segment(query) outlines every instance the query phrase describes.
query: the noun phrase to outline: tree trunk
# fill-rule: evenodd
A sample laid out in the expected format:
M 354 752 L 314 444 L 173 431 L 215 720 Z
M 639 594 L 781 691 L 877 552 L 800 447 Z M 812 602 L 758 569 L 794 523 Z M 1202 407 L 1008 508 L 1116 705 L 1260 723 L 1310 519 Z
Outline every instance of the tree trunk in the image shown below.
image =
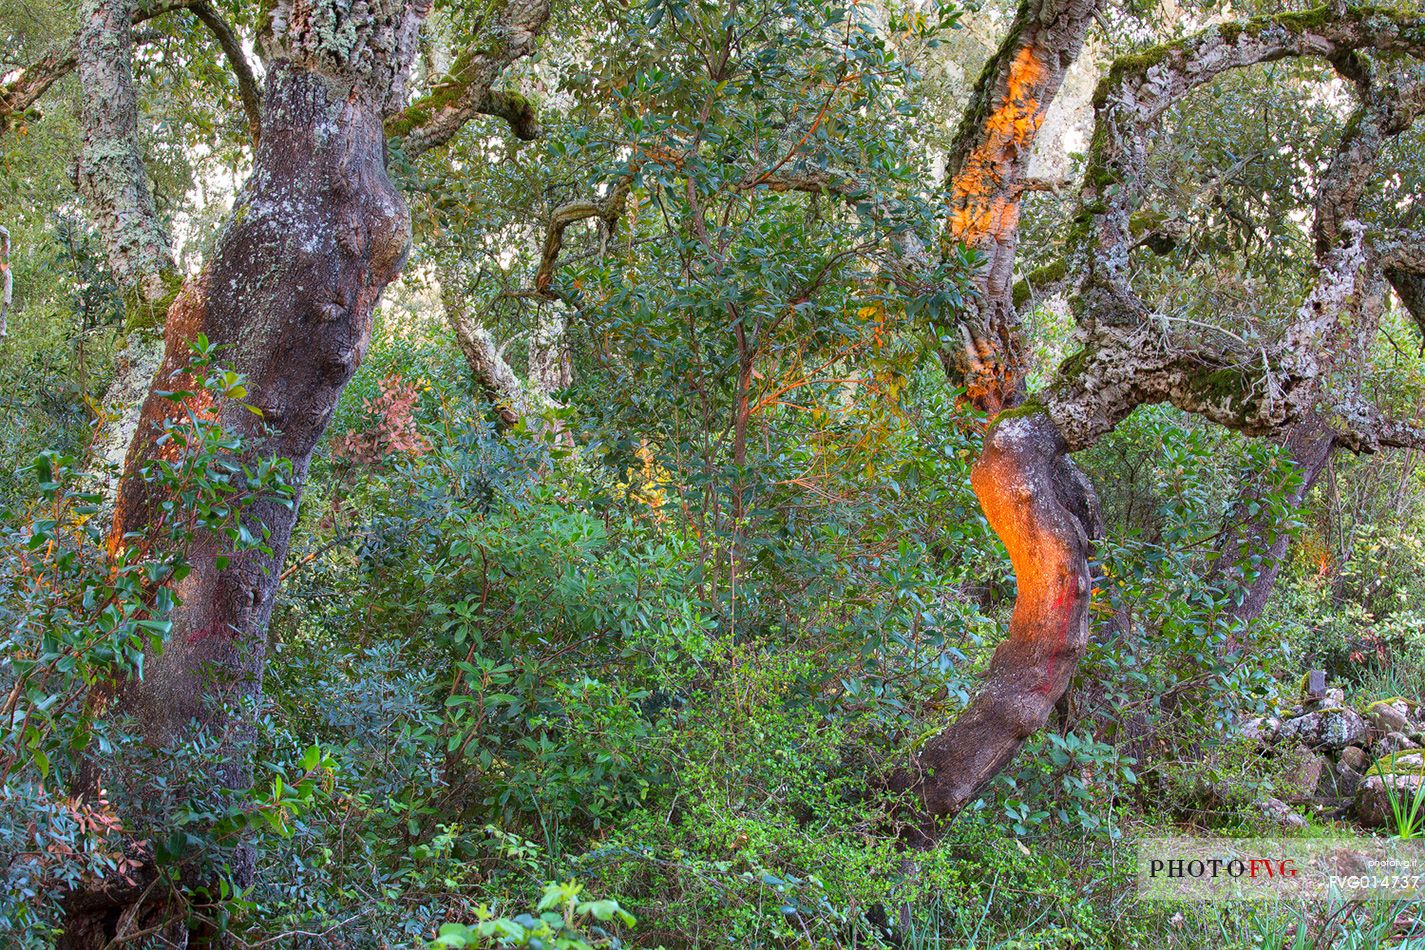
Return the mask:
M 978 296 L 968 301 L 952 332 L 956 338 L 941 346 L 939 355 L 952 381 L 964 385 L 968 399 L 991 414 L 1022 399 L 1028 357 L 1013 299 L 1019 216 L 1027 172 L 1040 127 L 1093 21 L 1101 0 L 1022 0 L 1005 41 L 984 69 L 949 156 L 950 216 L 943 243 L 961 242 L 984 255 L 984 264 L 977 281 Z
M 987 431 L 984 450 L 972 468 L 972 485 L 990 524 L 1008 550 L 1019 587 L 1007 638 L 995 651 L 982 689 L 954 722 L 922 748 L 911 769 L 895 777 L 892 787 L 915 794 L 922 810 L 904 836 L 911 846 L 928 847 L 938 838 L 940 821 L 955 815 L 1012 759 L 1028 737 L 1042 727 L 1069 685 L 1088 638 L 1088 611 L 1091 591 L 1090 542 L 1100 534 L 1096 495 L 1087 479 L 1069 458 L 1066 445 L 1047 413 L 1037 410 L 1002 415 Z
M 217 415 L 225 427 L 259 443 L 262 455 L 290 459 L 298 485 L 341 392 L 365 354 L 376 299 L 403 264 L 410 240 L 406 206 L 386 176 L 382 114 L 372 104 L 341 97 L 317 74 L 278 63 L 268 84 L 265 127 L 254 170 L 209 270 L 186 287 L 170 313 L 159 381 L 164 389 L 200 389 L 187 373 L 190 346 L 200 333 L 219 346 L 220 361 L 245 375 L 261 420 L 241 407 L 221 406 Z M 190 719 L 212 725 L 222 698 L 256 695 L 260 688 L 266 624 L 296 511 L 268 501 L 251 513 L 269 530 L 272 554 L 244 553 L 220 570 L 214 562 L 227 546 L 215 537 L 199 538 L 188 553 L 192 571 L 180 586 L 183 603 L 175 618 L 173 643 L 150 665 L 143 681 L 128 684 L 121 695 L 125 706 L 137 712 L 151 740 L 164 742 L 183 734 Z M 139 432 L 128 455 L 111 541 L 117 548 L 129 532 L 143 533 L 156 522 L 163 499 L 139 472 L 163 450 L 155 441 L 165 422 L 180 419 L 185 411 L 212 412 L 202 395 L 177 404 L 151 390 L 144 403 Z M 208 684 L 199 674 L 210 663 L 236 677 L 232 683 Z M 245 765 L 229 765 L 223 780 L 234 788 L 246 778 Z
M 458 278 L 451 268 L 443 267 L 439 271 L 441 300 L 443 313 L 475 380 L 493 406 L 500 423 L 507 427 L 512 427 L 538 409 L 532 398 L 501 354 L 489 332 L 469 315 Z
M 989 522 L 1010 553 L 1019 589 L 1007 639 L 995 651 L 984 687 L 961 715 L 917 753 L 909 770 L 892 777 L 892 788 L 912 791 L 922 808 L 904 838 L 913 847 L 930 847 L 943 820 L 952 817 L 1008 763 L 1031 734 L 1042 727 L 1068 686 L 1088 640 L 1089 540 L 1099 534 L 1096 494 L 1068 456 L 1068 446 L 1043 410 L 1001 412 L 1023 400 L 1027 355 L 1012 296 L 1020 206 L 1030 159 L 1041 124 L 1096 15 L 1100 0 L 1022 0 L 1006 39 L 984 69 L 950 155 L 950 220 L 942 244 L 961 243 L 985 255 L 973 300 L 943 336 L 939 356 L 952 383 L 964 386 L 967 400 L 992 417 L 982 454 L 972 469 L 972 485 Z
M 78 57 L 85 138 L 76 181 L 89 206 L 106 247 L 109 264 L 126 299 L 126 322 L 130 329 L 152 325 L 154 316 L 160 319 L 176 288 L 175 267 L 167 233 L 158 216 L 148 182 L 138 141 L 138 108 L 132 73 L 134 0 L 85 0 L 81 10 L 81 27 L 78 38 Z
M 9 230 L 0 225 L 0 338 L 6 337 L 8 331 L 7 320 L 13 297 L 13 276 L 11 268 L 11 238 Z
M 566 320 L 557 303 L 540 304 L 537 309 L 528 349 L 529 376 L 531 384 L 540 392 L 548 396 L 571 385 L 573 381 L 572 364 L 566 338 Z
M 528 378 L 531 389 L 549 406 L 557 405 L 552 394 L 573 384 L 573 366 L 567 338 L 567 322 L 560 302 L 540 303 L 536 309 L 534 326 L 531 333 L 528 352 Z M 567 449 L 574 449 L 574 436 L 562 419 L 550 419 L 548 430 L 558 444 Z
M 128 453 L 111 535 L 114 550 L 132 544 L 161 522 L 164 497 L 141 473 L 166 450 L 156 441 L 165 423 L 189 412 L 217 417 L 226 428 L 247 438 L 253 455 L 290 459 L 298 493 L 311 455 L 343 389 L 365 353 L 376 299 L 404 262 L 410 235 L 407 208 L 386 175 L 382 105 L 313 71 L 280 60 L 269 68 L 262 134 L 254 168 L 208 269 L 185 287 L 168 314 L 163 364 L 142 408 L 138 432 Z M 267 528 L 270 553 L 247 551 L 218 566 L 229 547 L 219 536 L 199 535 L 185 552 L 192 571 L 178 586 L 171 638 L 163 652 L 146 658 L 144 678 L 117 685 L 113 704 L 135 716 L 147 739 L 158 746 L 182 743 L 201 728 L 218 741 L 221 763 L 208 781 L 214 788 L 243 789 L 251 778 L 246 754 L 255 727 L 232 706 L 259 700 L 266 647 L 266 629 L 297 508 L 263 499 L 246 516 Z M 188 374 L 190 346 L 200 333 L 219 346 L 220 362 L 245 375 L 260 419 L 240 405 L 215 406 Z M 111 933 L 132 896 L 119 889 L 113 901 L 82 894 L 71 904 L 70 931 L 77 947 L 90 935 Z M 178 388 L 199 393 L 176 404 L 158 392 Z M 251 879 L 251 856 L 234 870 L 239 880 Z
M 1247 586 L 1243 600 L 1230 611 L 1231 615 L 1247 624 L 1262 614 L 1282 568 L 1286 565 L 1290 536 L 1282 530 L 1273 531 L 1258 518 L 1244 526 L 1241 534 L 1229 544 L 1223 554 L 1229 572 L 1236 572 L 1233 563 L 1244 550 L 1261 550 L 1261 560 L 1256 575 Z M 1284 445 L 1303 479 L 1286 500 L 1293 507 L 1299 507 L 1324 471 L 1335 444 L 1335 434 L 1321 418 L 1313 414 L 1291 428 Z
M 160 361 L 155 332 L 180 286 L 166 228 L 159 217 L 148 183 L 138 137 L 138 108 L 132 73 L 134 2 L 130 0 L 85 0 L 76 44 L 85 139 L 77 174 L 77 184 L 103 240 L 109 265 L 124 299 L 124 326 L 130 335 L 116 358 L 115 377 L 101 402 L 102 410 L 91 455 L 101 463 L 96 488 L 101 500 L 101 518 L 109 518 L 118 490 L 116 472 L 138 426 L 142 394 L 148 390 Z

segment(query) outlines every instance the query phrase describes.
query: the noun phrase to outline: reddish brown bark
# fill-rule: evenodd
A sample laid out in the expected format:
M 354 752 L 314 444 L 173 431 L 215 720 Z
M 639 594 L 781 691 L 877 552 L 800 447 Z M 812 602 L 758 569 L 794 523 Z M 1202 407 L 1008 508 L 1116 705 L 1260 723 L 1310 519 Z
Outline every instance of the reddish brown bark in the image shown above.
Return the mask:
M 929 741 L 916 757 L 912 769 L 896 777 L 894 787 L 914 793 L 923 811 L 905 837 L 911 845 L 928 846 L 938 837 L 941 820 L 954 816 L 1014 757 L 1026 739 L 1046 723 L 1050 713 L 1067 688 L 1087 643 L 1091 586 L 1090 543 L 1100 532 L 1096 498 L 1086 478 L 1069 459 L 1066 445 L 1047 415 L 1038 410 L 1003 416 L 987 432 L 984 450 L 972 468 L 972 485 L 990 524 L 1008 550 L 1019 588 L 1006 640 L 995 650 L 984 684 L 971 703 L 947 729 Z
M 955 815 L 1010 761 L 1029 736 L 1042 727 L 1069 684 L 1087 641 L 1089 539 L 1097 534 L 1097 501 L 1090 484 L 1068 458 L 1068 448 L 1047 413 L 1033 411 L 1000 417 L 987 431 L 984 448 L 972 471 L 973 487 L 990 524 L 1009 550 L 1019 589 L 1007 638 L 993 655 L 985 684 L 965 711 L 916 755 L 910 769 L 892 778 L 893 788 L 911 792 L 921 808 L 905 839 L 919 848 L 933 844 L 942 821 Z M 1042 121 L 1093 21 L 1098 0 L 1024 0 L 1005 41 L 985 69 L 951 157 L 950 220 L 945 243 L 962 242 L 986 257 L 977 281 L 978 299 L 962 314 L 938 352 L 951 381 L 964 386 L 968 400 L 992 415 L 1023 400 L 1027 356 L 1013 302 L 1013 276 L 1020 206 L 1030 156 Z
M 260 445 L 262 454 L 291 460 L 298 484 L 343 388 L 363 358 L 376 299 L 404 262 L 410 226 L 404 203 L 386 176 L 382 115 L 370 102 L 334 99 L 330 84 L 314 73 L 278 65 L 269 81 L 265 125 L 255 167 L 209 270 L 186 287 L 170 311 L 158 389 L 201 389 L 187 374 L 191 345 L 200 333 L 219 346 L 220 361 L 246 376 L 260 419 L 239 405 L 216 410 L 223 425 Z M 172 643 L 150 662 L 143 681 L 128 684 L 120 695 L 123 706 L 136 712 L 152 740 L 161 742 L 182 734 L 188 721 L 212 722 L 222 699 L 254 694 L 260 689 L 265 629 L 295 513 L 291 507 L 264 500 L 248 516 L 271 532 L 272 555 L 250 552 L 236 556 L 220 571 L 215 560 L 230 547 L 220 538 L 199 537 L 187 553 L 192 570 L 178 590 L 183 602 L 175 616 Z M 128 534 L 143 535 L 159 521 L 162 498 L 157 487 L 139 475 L 148 462 L 171 448 L 156 441 L 165 421 L 180 419 L 186 410 L 213 411 L 204 401 L 177 403 L 150 391 L 128 459 L 116 509 L 112 545 L 123 545 Z M 204 683 L 199 670 L 210 664 L 233 677 L 232 683 Z M 225 780 L 240 784 L 246 770 L 235 767 Z
M 261 139 L 253 171 L 208 269 L 185 287 L 168 314 L 164 362 L 142 408 L 140 426 L 127 458 L 114 519 L 111 547 L 140 543 L 162 523 L 163 492 L 141 475 L 148 463 L 174 448 L 157 440 L 164 424 L 188 411 L 217 417 L 227 429 L 248 438 L 253 454 L 290 459 L 298 491 L 317 442 L 343 389 L 365 353 L 376 299 L 404 262 L 409 242 L 408 210 L 387 177 L 381 103 L 341 89 L 318 72 L 280 61 L 270 66 Z M 198 728 L 217 739 L 221 761 L 207 781 L 218 788 L 243 788 L 251 780 L 246 752 L 253 728 L 248 717 L 231 715 L 232 706 L 260 697 L 268 621 L 297 510 L 267 498 L 245 515 L 255 534 L 266 528 L 270 553 L 247 551 L 218 566 L 231 547 L 222 538 L 200 533 L 185 551 L 192 572 L 180 583 L 170 642 L 161 653 L 147 657 L 144 677 L 116 685 L 112 706 L 134 715 L 149 741 L 160 746 L 190 740 Z M 260 419 L 239 404 L 216 406 L 204 395 L 174 403 L 159 390 L 202 390 L 189 376 L 190 346 L 200 333 L 219 346 L 222 363 L 244 374 Z M 111 881 L 104 890 L 75 895 L 70 905 L 68 946 L 103 945 L 138 892 Z M 170 911 L 158 901 L 127 920 L 160 919 Z M 251 865 L 234 869 L 240 878 L 251 875 Z
M 269 66 L 254 167 L 206 271 L 186 285 L 168 312 L 163 363 L 142 407 L 139 426 L 126 460 L 110 539 L 113 549 L 145 542 L 161 532 L 166 497 L 144 470 L 174 448 L 160 437 L 165 423 L 192 412 L 244 437 L 248 461 L 288 459 L 298 499 L 310 458 L 343 389 L 365 354 L 376 299 L 402 266 L 411 240 L 408 210 L 386 174 L 387 120 L 404 102 L 406 79 L 430 0 L 378 0 L 354 6 L 329 0 L 275 0 L 257 43 Z M 233 553 L 222 538 L 200 533 L 184 549 L 190 572 L 179 582 L 169 644 L 146 658 L 144 676 L 113 685 L 103 696 L 108 709 L 131 713 L 153 745 L 186 744 L 203 731 L 215 742 L 218 764 L 202 776 L 168 776 L 170 788 L 185 779 L 199 790 L 241 789 L 249 783 L 248 750 L 255 726 L 246 706 L 260 700 L 268 623 L 297 508 L 265 497 L 242 514 L 252 534 L 263 536 L 266 548 Z M 149 926 L 186 941 L 186 921 L 170 924 L 166 893 L 144 890 L 155 869 L 142 852 L 143 871 L 133 880 L 111 879 L 70 895 L 65 946 L 102 946 Z M 218 362 L 244 375 L 258 416 L 234 400 L 216 404 L 190 376 L 191 346 L 201 334 L 218 347 Z M 481 75 L 487 79 L 530 49 L 531 36 L 543 26 L 548 3 L 531 0 L 506 6 L 530 21 L 501 19 L 492 30 L 526 30 L 517 43 L 502 34 L 491 41 L 499 50 Z M 251 878 L 254 856 L 239 849 L 231 867 L 239 884 Z M 195 392 L 178 403 L 164 394 L 176 390 Z M 412 120 L 402 131 L 415 136 L 425 128 Z M 442 116 L 441 135 L 453 134 L 449 116 Z

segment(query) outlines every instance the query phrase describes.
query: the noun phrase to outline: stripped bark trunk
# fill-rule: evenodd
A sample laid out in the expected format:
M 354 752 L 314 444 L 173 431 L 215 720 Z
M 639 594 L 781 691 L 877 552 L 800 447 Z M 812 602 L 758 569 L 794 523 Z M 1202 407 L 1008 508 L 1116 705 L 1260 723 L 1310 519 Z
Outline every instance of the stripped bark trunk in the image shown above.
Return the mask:
M 160 379 L 164 389 L 202 389 L 187 373 L 191 345 L 201 333 L 220 348 L 227 365 L 246 376 L 260 420 L 238 405 L 215 410 L 221 424 L 255 442 L 265 456 L 290 459 L 299 484 L 342 389 L 365 354 L 375 302 L 404 261 L 410 237 L 407 207 L 386 176 L 380 104 L 344 95 L 321 74 L 278 62 L 268 83 L 265 126 L 255 166 L 209 269 L 185 288 L 169 314 Z M 250 514 L 270 531 L 271 554 L 245 552 L 220 569 L 216 562 L 226 547 L 219 538 L 201 537 L 187 553 L 192 570 L 180 586 L 183 603 L 175 615 L 172 644 L 148 666 L 144 681 L 126 684 L 121 703 L 136 713 L 152 740 L 161 744 L 182 735 L 192 719 L 208 725 L 220 720 L 222 700 L 256 694 L 260 688 L 265 629 L 295 512 L 284 504 L 262 503 Z M 214 412 L 201 396 L 176 404 L 155 389 L 144 400 L 139 432 L 128 454 L 111 538 L 115 547 L 123 546 L 129 533 L 143 534 L 158 520 L 163 497 L 140 473 L 165 450 L 156 442 L 164 423 L 182 418 L 185 411 Z M 225 767 L 223 782 L 235 788 L 245 779 L 246 767 L 236 761 Z M 205 683 L 200 671 L 209 664 L 234 677 L 227 683 Z
M 957 318 L 952 338 L 940 348 L 939 354 L 951 379 L 965 387 L 967 398 L 991 414 L 1022 400 L 1028 362 L 1014 302 L 1014 271 L 1019 231 L 1019 216 L 1030 160 L 1042 122 L 1082 46 L 1089 27 L 1093 22 L 1101 0 L 1022 0 L 1007 37 L 982 74 L 950 155 L 950 216 L 945 243 L 961 242 L 984 255 L 984 264 L 976 282 L 978 295 Z
M 987 431 L 984 449 L 972 468 L 972 485 L 993 530 L 1006 545 L 1019 587 L 1007 637 L 994 653 L 985 682 L 969 706 L 942 732 L 930 740 L 917 755 L 914 768 L 897 776 L 892 787 L 915 794 L 924 809 L 902 837 L 912 846 L 927 847 L 938 838 L 940 821 L 958 814 L 1014 756 L 1027 738 L 1043 726 L 1068 685 L 1087 644 L 1091 585 L 1090 544 L 1101 532 L 1096 497 L 1084 474 L 1068 459 L 1067 446 L 1046 413 L 1034 411 L 1002 415 Z
M 207 270 L 186 285 L 167 316 L 163 365 L 142 407 L 139 428 L 126 460 L 110 542 L 115 551 L 136 543 L 161 524 L 166 497 L 142 472 L 171 449 L 158 440 L 165 423 L 190 412 L 217 418 L 225 428 L 246 438 L 252 455 L 290 459 L 298 493 L 312 452 L 344 387 L 365 353 L 376 299 L 404 262 L 411 236 L 408 210 L 386 174 L 384 119 L 401 97 L 419 23 L 430 9 L 424 0 L 397 0 L 352 10 L 333 6 L 334 26 L 301 4 L 278 2 L 264 40 L 269 61 L 262 134 L 254 165 Z M 176 587 L 182 604 L 173 612 L 171 638 L 163 652 L 146 657 L 145 677 L 116 684 L 111 706 L 133 715 L 148 740 L 159 748 L 184 742 L 205 731 L 217 744 L 219 762 L 207 781 L 215 790 L 243 788 L 251 780 L 247 754 L 254 726 L 233 708 L 260 698 L 268 621 L 297 508 L 263 498 L 244 517 L 266 528 L 268 551 L 251 550 L 232 556 L 222 538 L 200 533 L 184 551 L 191 571 Z M 108 880 L 105 888 L 74 895 L 67 924 L 72 946 L 103 945 L 126 912 L 131 923 L 137 894 Z M 245 375 L 260 419 L 240 405 L 213 405 L 189 376 L 190 347 L 201 333 L 219 347 L 225 365 Z M 233 869 L 240 883 L 252 878 L 251 854 Z M 189 390 L 198 394 L 173 402 L 160 390 Z M 344 28 L 342 53 L 326 31 Z M 144 915 L 168 913 L 159 900 Z
M 963 385 L 969 401 L 992 416 L 981 455 L 972 468 L 972 485 L 991 527 L 1008 549 L 1019 588 L 1007 638 L 994 653 L 984 685 L 961 715 L 917 752 L 909 769 L 892 777 L 892 788 L 912 793 L 920 812 L 907 825 L 903 840 L 915 847 L 928 847 L 937 839 L 941 823 L 959 812 L 1011 760 L 1029 736 L 1042 727 L 1068 686 L 1088 640 L 1089 544 L 1099 533 L 1096 496 L 1089 482 L 1068 457 L 1068 448 L 1047 414 L 1038 410 L 992 418 L 1023 400 L 1027 357 L 1015 308 L 1013 275 L 1021 200 L 1037 132 L 1094 19 L 1099 0 L 1023 0 L 1004 43 L 985 68 L 951 156 L 950 221 L 944 244 L 961 242 L 985 255 L 977 282 L 978 298 L 958 320 L 938 353 L 951 381 Z

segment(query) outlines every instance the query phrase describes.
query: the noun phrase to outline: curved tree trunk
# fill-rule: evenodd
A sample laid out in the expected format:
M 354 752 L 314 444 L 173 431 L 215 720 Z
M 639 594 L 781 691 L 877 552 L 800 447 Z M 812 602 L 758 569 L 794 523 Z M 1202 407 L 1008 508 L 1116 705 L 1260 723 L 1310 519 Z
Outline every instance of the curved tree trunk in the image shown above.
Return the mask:
M 935 842 L 940 821 L 956 814 L 1012 759 L 1026 739 L 1046 723 L 1050 713 L 1067 688 L 1087 644 L 1091 578 L 1089 562 L 1091 541 L 1100 534 L 1096 497 L 1089 482 L 1068 457 L 1066 445 L 1048 415 L 1036 409 L 1001 416 L 988 431 L 983 452 L 972 468 L 972 485 L 991 526 L 1008 550 L 1019 587 L 1007 638 L 995 651 L 982 689 L 954 722 L 922 748 L 912 767 L 892 784 L 899 790 L 909 790 L 919 799 L 923 812 L 906 837 L 909 844 L 924 847 Z
M 968 301 L 950 340 L 938 352 L 951 381 L 963 385 L 971 402 L 992 414 L 1021 400 L 1029 361 L 1014 302 L 1014 282 L 1020 210 L 1031 156 L 1045 117 L 1082 45 L 1102 0 L 1021 0 L 1007 37 L 983 70 L 948 159 L 950 218 L 942 243 L 960 242 L 984 255 L 984 264 L 977 278 L 978 296 Z
M 985 255 L 973 298 L 938 352 L 951 383 L 963 386 L 967 400 L 992 416 L 981 455 L 972 468 L 972 484 L 988 520 L 1009 551 L 1019 588 L 1007 638 L 995 652 L 984 687 L 957 719 L 922 748 L 907 771 L 892 778 L 892 788 L 914 792 L 921 810 L 904 838 L 911 845 L 928 848 L 938 836 L 938 825 L 961 810 L 1013 757 L 1027 738 L 1042 726 L 1068 686 L 1088 640 L 1089 541 L 1099 533 L 1096 497 L 1089 482 L 1068 458 L 1068 447 L 1048 414 L 1037 408 L 1003 411 L 1023 401 L 1028 358 L 1012 296 L 1019 216 L 1028 167 L 1039 129 L 1095 17 L 1100 0 L 1021 0 L 1009 33 L 983 71 L 950 155 L 950 219 L 942 244 L 962 243 Z

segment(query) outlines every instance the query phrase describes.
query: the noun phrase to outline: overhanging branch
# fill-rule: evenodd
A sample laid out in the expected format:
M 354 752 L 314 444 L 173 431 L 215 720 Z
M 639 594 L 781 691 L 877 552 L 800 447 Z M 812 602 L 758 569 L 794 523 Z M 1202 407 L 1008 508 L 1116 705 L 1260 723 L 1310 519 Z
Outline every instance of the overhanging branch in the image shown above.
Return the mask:
M 1346 321 L 1349 314 L 1366 314 L 1378 286 L 1378 247 L 1357 220 L 1359 200 L 1386 139 L 1409 125 L 1420 112 L 1415 84 L 1406 77 L 1376 85 L 1357 50 L 1425 55 L 1425 18 L 1370 7 L 1340 11 L 1324 7 L 1307 13 L 1288 14 L 1223 25 L 1115 63 L 1095 95 L 1096 127 L 1071 254 L 1082 275 L 1080 314 L 1086 348 L 1066 363 L 1043 398 L 1073 451 L 1089 446 L 1140 404 L 1163 401 L 1254 436 L 1281 431 L 1317 403 L 1341 339 L 1369 333 L 1374 320 Z M 1315 284 L 1276 345 L 1250 344 L 1223 329 L 1220 339 L 1201 340 L 1175 330 L 1140 299 L 1130 283 L 1134 209 L 1141 207 L 1148 177 L 1147 152 L 1151 129 L 1174 102 L 1228 70 L 1296 56 L 1325 56 L 1362 87 L 1362 108 L 1349 126 L 1322 181 L 1317 200 L 1317 259 Z M 1416 258 L 1406 242 L 1397 242 L 1400 266 Z
M 548 20 L 551 0 L 504 0 L 490 24 L 480 31 L 480 38 L 459 55 L 444 79 L 386 122 L 386 132 L 411 159 L 448 142 L 475 115 L 486 114 L 505 118 L 519 138 L 532 138 L 539 132 L 532 101 L 508 91 L 491 91 L 494 84 L 509 65 L 534 53 L 536 40 Z
M 138 6 L 132 14 L 132 24 L 137 25 L 174 10 L 189 9 L 212 32 L 234 73 L 253 144 L 257 142 L 261 98 L 255 77 L 237 36 L 230 26 L 206 0 L 155 0 Z M 30 65 L 0 76 L 0 135 L 15 124 L 16 118 L 29 112 L 54 84 L 78 67 L 79 37 L 77 33 L 63 44 L 48 51 Z

